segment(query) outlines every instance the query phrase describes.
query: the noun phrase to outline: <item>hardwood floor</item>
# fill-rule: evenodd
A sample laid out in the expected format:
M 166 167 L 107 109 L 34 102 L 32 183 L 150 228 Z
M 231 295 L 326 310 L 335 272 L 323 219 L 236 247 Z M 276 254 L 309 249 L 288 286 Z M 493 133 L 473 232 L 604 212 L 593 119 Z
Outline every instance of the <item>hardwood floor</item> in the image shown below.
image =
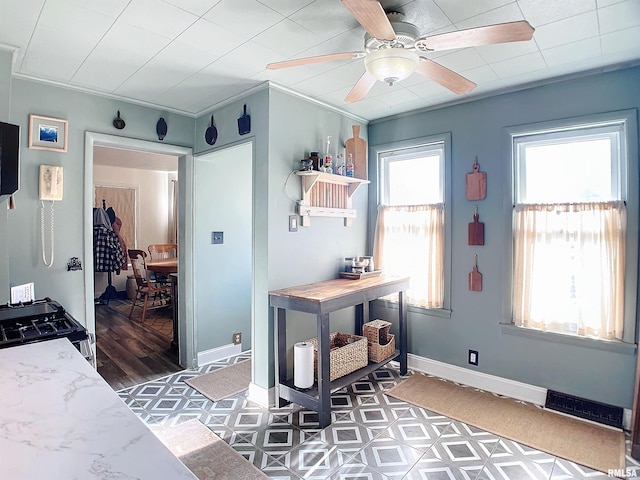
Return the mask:
M 96 321 L 96 344 L 98 372 L 115 391 L 169 375 L 184 369 L 178 365 L 177 353 L 170 348 L 171 334 L 158 328 L 154 329 L 128 318 L 123 312 L 128 312 L 127 301 L 111 300 L 108 305 L 95 305 Z M 163 312 L 158 310 L 153 320 L 160 324 L 163 316 L 167 317 L 170 325 L 170 308 Z

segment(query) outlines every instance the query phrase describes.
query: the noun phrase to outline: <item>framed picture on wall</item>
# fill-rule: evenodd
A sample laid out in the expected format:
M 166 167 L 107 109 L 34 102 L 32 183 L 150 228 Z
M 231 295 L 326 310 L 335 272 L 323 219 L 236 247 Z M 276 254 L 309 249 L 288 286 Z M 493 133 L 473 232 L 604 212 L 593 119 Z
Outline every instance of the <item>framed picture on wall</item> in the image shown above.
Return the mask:
M 31 149 L 36 149 L 63 152 L 67 152 L 68 128 L 68 121 L 66 120 L 30 114 L 29 119 L 29 142 L 28 147 Z

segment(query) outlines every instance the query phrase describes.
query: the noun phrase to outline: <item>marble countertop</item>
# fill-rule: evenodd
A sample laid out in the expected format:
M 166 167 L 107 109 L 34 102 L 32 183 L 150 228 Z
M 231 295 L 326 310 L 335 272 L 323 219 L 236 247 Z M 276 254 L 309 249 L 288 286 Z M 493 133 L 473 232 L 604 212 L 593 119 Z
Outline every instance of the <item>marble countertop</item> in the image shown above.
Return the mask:
M 161 442 L 124 403 L 67 339 L 59 339 L 0 349 L 0 461 L 1 478 L 27 480 L 116 479 L 191 479 L 196 478 Z

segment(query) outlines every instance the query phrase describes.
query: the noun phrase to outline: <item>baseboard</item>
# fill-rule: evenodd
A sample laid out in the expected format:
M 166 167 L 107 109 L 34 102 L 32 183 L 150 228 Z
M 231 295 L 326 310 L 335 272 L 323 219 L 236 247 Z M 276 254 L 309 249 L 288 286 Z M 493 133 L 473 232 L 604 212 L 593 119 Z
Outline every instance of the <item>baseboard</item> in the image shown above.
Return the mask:
M 267 408 L 271 407 L 275 405 L 275 388 L 266 389 L 255 384 L 256 383 L 250 382 L 249 386 L 247 399 L 254 402 L 263 407 Z
M 441 362 L 427 358 L 409 354 L 408 357 L 408 365 L 411 369 L 436 376 L 459 383 L 531 403 L 538 405 L 545 405 L 547 389 L 539 387 L 484 373 Z
M 231 357 L 232 356 L 242 353 L 242 344 L 229 344 L 223 346 L 197 353 L 197 358 L 198 366 L 204 365 L 210 363 Z
M 488 374 L 414 355 L 408 353 L 408 367 L 412 370 L 430 374 L 441 378 L 509 397 L 542 406 L 546 403 L 547 389 L 516 381 Z M 623 414 L 623 429 L 630 430 L 631 424 L 632 411 L 625 408 Z

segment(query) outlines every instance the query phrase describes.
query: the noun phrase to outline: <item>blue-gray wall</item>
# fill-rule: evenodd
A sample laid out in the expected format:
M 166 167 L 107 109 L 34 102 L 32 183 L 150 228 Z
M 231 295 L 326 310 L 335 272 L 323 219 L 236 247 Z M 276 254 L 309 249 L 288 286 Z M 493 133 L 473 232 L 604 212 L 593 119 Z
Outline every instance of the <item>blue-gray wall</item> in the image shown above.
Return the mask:
M 440 109 L 373 122 L 369 126 L 370 145 L 374 146 L 445 132 L 452 132 L 452 269 L 451 318 L 409 313 L 409 349 L 412 354 L 526 383 L 628 408 L 632 405 L 636 360 L 633 346 L 614 351 L 568 342 L 511 335 L 500 323 L 508 323 L 510 244 L 510 215 L 509 152 L 503 148 L 505 127 L 640 107 L 640 67 L 590 76 L 511 93 Z M 470 202 L 465 199 L 465 175 L 471 171 L 475 155 L 488 179 L 488 194 L 484 201 Z M 480 219 L 485 223 L 486 244 L 480 248 L 467 246 L 467 226 L 472 217 L 474 204 L 479 204 Z M 468 291 L 467 277 L 472 268 L 474 252 L 478 254 L 479 269 L 483 275 L 483 292 Z M 479 367 L 470 367 L 467 363 L 468 349 L 479 350 Z M 638 209 L 629 212 L 629 225 L 637 229 Z M 376 196 L 370 192 L 369 214 L 375 216 Z M 393 319 L 392 313 L 381 309 L 378 314 Z M 368 168 L 375 173 L 375 162 Z M 630 180 L 637 186 L 638 177 Z M 637 244 L 628 247 L 637 250 Z
M 21 187 L 16 196 L 16 208 L 8 212 L 7 228 L 1 232 L 0 243 L 8 246 L 7 256 L 0 259 L 0 270 L 8 271 L 10 286 L 33 281 L 37 298 L 48 296 L 59 301 L 82 323 L 86 324 L 85 312 L 84 273 L 80 271 L 67 271 L 66 265 L 71 257 L 84 258 L 83 238 L 85 141 L 85 130 L 159 142 L 154 128 L 159 117 L 163 116 L 168 124 L 168 134 L 163 142 L 183 146 L 192 146 L 194 122 L 191 118 L 45 84 L 14 78 L 12 82 L 10 119 L 21 126 Z M 41 259 L 40 234 L 40 203 L 38 199 L 38 169 L 40 164 L 61 165 L 64 169 L 64 198 L 55 204 L 55 262 L 52 268 L 46 268 Z M 68 151 L 65 153 L 28 149 L 28 126 L 30 113 L 69 120 Z M 117 130 L 111 125 L 118 109 L 127 123 L 125 130 Z M 4 289 L 0 294 L 3 300 L 9 295 Z
M 357 211 L 357 218 L 353 219 L 352 227 L 345 227 L 343 219 L 327 217 L 311 217 L 310 227 L 299 227 L 297 232 L 288 232 L 288 216 L 297 213 L 295 199 L 301 199 L 301 182 L 299 177 L 290 174 L 301 167 L 300 159 L 307 158 L 310 151 L 324 151 L 325 138 L 330 135 L 332 148 L 338 148 L 342 152 L 345 141 L 353 136 L 352 125 L 363 125 L 352 118 L 276 89 L 272 89 L 270 97 L 269 124 L 270 131 L 269 156 L 269 206 L 268 211 L 269 233 L 268 237 L 269 257 L 269 290 L 277 289 L 338 277 L 341 258 L 366 254 L 366 243 L 368 186 L 364 185 L 357 190 L 353 199 L 353 206 Z M 295 312 L 287 313 L 287 340 L 290 345 L 317 335 L 315 316 Z M 349 309 L 331 315 L 331 331 L 353 332 L 353 312 Z M 269 311 L 269 328 L 273 327 L 273 312 Z M 361 136 L 367 141 L 366 128 L 362 128 Z M 270 365 L 273 361 L 272 350 L 269 355 Z M 271 329 L 267 338 L 273 338 Z M 336 158 L 336 149 L 331 152 Z

